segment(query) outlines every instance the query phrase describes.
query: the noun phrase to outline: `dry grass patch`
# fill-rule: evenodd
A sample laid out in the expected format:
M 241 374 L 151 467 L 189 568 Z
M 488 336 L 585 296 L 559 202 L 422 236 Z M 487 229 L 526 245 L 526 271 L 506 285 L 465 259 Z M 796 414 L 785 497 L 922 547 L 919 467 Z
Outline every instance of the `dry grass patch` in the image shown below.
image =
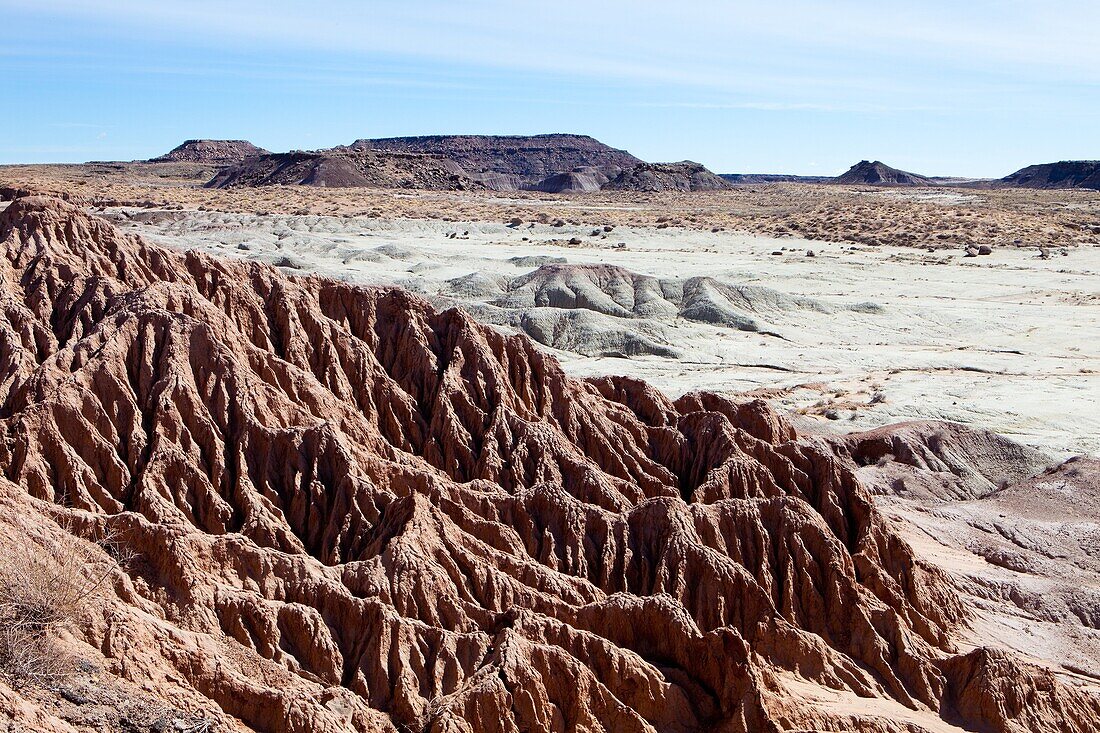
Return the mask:
M 28 540 L 16 546 L 0 560 L 0 670 L 14 687 L 30 684 L 47 685 L 55 683 L 73 673 L 76 661 L 58 640 L 62 632 L 73 627 L 100 597 L 100 591 L 123 560 L 117 551 L 109 553 L 113 559 L 104 567 L 101 555 L 66 532 L 63 537 L 38 544 Z M 109 550 L 115 548 L 114 537 L 102 537 L 95 543 Z

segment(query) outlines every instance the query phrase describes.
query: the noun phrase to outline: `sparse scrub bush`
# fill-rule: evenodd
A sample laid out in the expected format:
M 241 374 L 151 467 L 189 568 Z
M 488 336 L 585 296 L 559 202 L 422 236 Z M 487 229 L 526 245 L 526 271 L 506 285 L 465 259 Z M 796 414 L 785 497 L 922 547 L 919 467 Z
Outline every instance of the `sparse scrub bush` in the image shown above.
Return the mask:
M 28 542 L 13 548 L 0 563 L 0 670 L 14 686 L 52 684 L 71 674 L 77 662 L 58 643 L 58 633 L 74 625 L 98 595 L 104 583 L 125 559 L 111 538 L 105 538 L 99 544 L 114 551 L 107 569 L 91 565 L 92 557 L 67 533 L 65 539 L 43 546 Z

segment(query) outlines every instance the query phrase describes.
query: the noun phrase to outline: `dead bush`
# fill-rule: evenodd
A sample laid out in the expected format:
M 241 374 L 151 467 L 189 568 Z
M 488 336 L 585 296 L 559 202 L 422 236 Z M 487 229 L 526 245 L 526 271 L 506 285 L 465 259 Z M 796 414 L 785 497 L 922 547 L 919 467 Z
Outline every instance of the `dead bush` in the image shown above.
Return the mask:
M 120 564 L 122 556 L 113 537 L 101 539 L 99 545 L 113 551 L 106 566 L 93 564 L 96 559 L 87 547 L 66 532 L 62 539 L 40 544 L 27 541 L 12 549 L 0 562 L 0 672 L 6 675 L 14 686 L 29 684 L 49 685 L 72 673 L 76 662 L 62 647 L 58 639 L 59 632 L 74 625 L 98 595 L 105 582 Z

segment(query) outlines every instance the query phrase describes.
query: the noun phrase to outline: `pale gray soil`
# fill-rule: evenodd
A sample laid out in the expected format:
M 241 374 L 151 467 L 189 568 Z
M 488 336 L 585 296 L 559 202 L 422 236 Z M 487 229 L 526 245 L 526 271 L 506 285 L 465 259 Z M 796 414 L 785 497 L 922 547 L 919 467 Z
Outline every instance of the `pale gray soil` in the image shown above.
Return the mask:
M 420 220 L 117 210 L 107 212 L 158 243 L 268 262 L 303 274 L 315 272 L 359 282 L 403 285 L 444 305 L 456 304 L 503 328 L 524 331 L 554 350 L 574 375 L 629 374 L 645 378 L 672 394 L 702 388 L 720 391 L 757 391 L 784 407 L 805 412 L 828 429 L 851 431 L 909 419 L 943 419 L 990 429 L 1059 456 L 1100 452 L 1100 248 L 1080 247 L 1041 261 L 1031 249 L 1002 248 L 990 256 L 963 258 L 961 252 L 892 247 L 868 247 L 665 228 L 615 228 L 611 233 L 589 227 Z M 560 267 L 564 265 L 616 265 L 612 272 Z

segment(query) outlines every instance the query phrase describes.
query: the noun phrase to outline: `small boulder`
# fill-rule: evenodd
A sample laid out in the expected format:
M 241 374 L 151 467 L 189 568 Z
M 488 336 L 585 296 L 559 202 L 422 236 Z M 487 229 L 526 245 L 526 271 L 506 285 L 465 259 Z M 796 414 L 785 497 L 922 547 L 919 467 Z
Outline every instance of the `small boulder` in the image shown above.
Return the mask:
M 982 245 L 978 247 L 978 255 L 992 255 L 992 250 L 991 246 L 987 245 Z

